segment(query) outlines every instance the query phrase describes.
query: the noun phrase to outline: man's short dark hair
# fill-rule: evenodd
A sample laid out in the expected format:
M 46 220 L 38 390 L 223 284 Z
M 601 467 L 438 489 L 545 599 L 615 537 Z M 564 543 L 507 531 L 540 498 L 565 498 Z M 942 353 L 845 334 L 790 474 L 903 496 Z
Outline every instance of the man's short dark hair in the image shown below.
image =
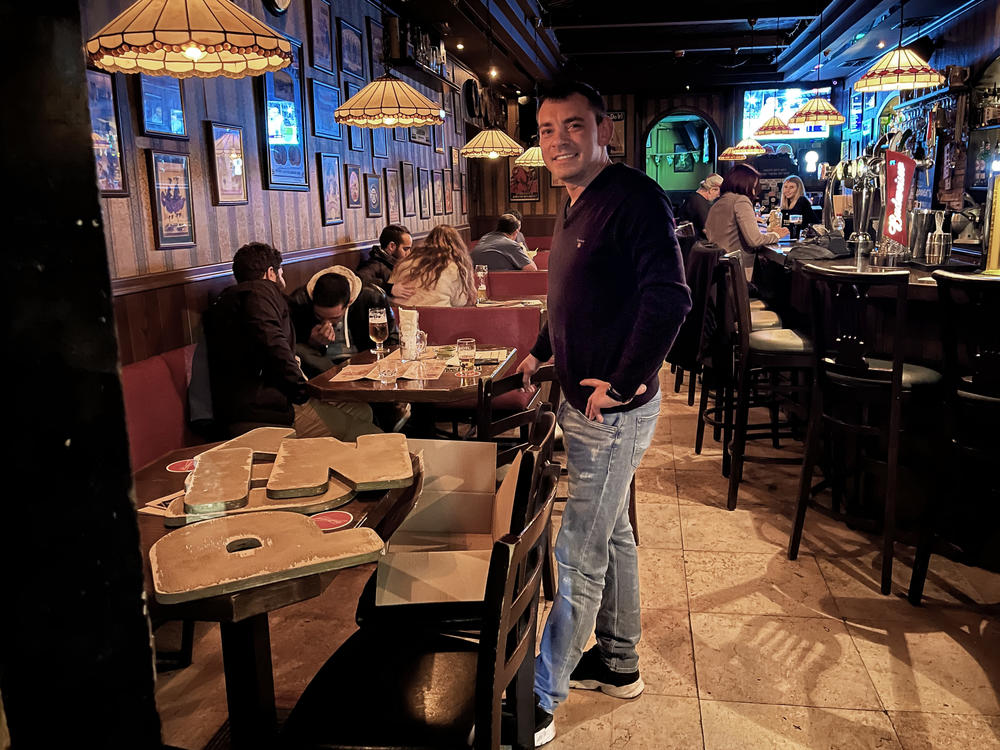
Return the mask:
M 598 125 L 607 115 L 604 101 L 597 89 L 583 82 L 575 80 L 563 80 L 555 82 L 540 93 L 538 99 L 538 109 L 547 100 L 563 101 L 576 94 L 583 96 L 588 102 L 595 115 Z
M 514 208 L 509 208 L 505 213 L 513 216 L 520 222 L 522 221 L 523 217 L 522 213 L 518 209 Z
M 277 272 L 282 263 L 282 256 L 280 252 L 266 243 L 253 242 L 240 247 L 234 256 L 232 269 L 234 276 L 239 283 L 263 278 L 269 268 L 273 268 Z
M 496 230 L 505 234 L 511 234 L 519 230 L 520 226 L 520 222 L 517 218 L 510 214 L 504 214 L 499 217 Z
M 319 278 L 314 286 L 312 298 L 313 304 L 322 307 L 335 307 L 348 304 L 350 300 L 350 284 L 344 276 L 338 273 L 326 273 Z
M 380 234 L 379 241 L 380 247 L 384 249 L 391 243 L 402 244 L 402 235 L 411 233 L 405 226 L 398 224 L 390 224 L 385 227 Z

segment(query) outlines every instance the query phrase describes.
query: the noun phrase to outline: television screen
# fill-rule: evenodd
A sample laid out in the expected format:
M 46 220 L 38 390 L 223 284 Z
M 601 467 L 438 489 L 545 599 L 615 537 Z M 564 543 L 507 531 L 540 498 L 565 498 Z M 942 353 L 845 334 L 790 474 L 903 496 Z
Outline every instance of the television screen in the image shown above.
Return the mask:
M 797 88 L 748 90 L 744 93 L 743 138 L 755 137 L 754 133 L 766 120 L 776 115 L 787 124 L 793 114 L 808 101 L 817 95 L 829 100 L 831 95 L 831 87 L 808 90 Z M 829 125 L 810 124 L 808 125 L 790 125 L 795 134 L 782 136 L 760 136 L 758 140 L 826 139 L 829 135 Z

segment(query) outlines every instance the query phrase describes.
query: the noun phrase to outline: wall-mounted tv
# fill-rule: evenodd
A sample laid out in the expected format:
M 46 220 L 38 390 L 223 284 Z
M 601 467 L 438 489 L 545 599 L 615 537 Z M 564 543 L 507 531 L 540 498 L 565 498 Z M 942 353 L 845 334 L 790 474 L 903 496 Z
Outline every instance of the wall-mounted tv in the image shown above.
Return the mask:
M 792 88 L 747 90 L 744 95 L 744 104 L 742 138 L 755 137 L 754 133 L 766 120 L 775 115 L 787 124 L 793 114 L 808 101 L 817 95 L 829 100 L 831 95 L 830 86 L 816 89 L 808 89 Z M 766 137 L 761 135 L 758 140 L 820 139 L 829 137 L 829 125 L 810 124 L 801 126 L 793 125 L 789 126 L 796 132 L 792 135 Z

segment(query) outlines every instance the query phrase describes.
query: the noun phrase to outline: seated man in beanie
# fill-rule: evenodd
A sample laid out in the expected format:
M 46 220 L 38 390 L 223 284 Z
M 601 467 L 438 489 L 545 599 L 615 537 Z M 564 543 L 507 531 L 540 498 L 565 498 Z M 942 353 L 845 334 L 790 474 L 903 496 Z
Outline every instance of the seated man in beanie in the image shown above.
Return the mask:
M 515 238 L 520 228 L 520 221 L 510 213 L 499 216 L 496 230 L 483 236 L 472 251 L 471 256 L 473 265 L 486 265 L 491 271 L 538 270 L 537 266 L 528 255 L 523 246 L 518 243 Z
M 282 292 L 284 284 L 281 253 L 265 243 L 250 243 L 240 248 L 234 257 L 233 270 L 237 283 L 225 289 L 203 315 L 215 419 L 231 437 L 261 426 L 292 426 L 299 437 L 331 436 L 352 442 L 359 435 L 380 431 L 372 422 L 371 408 L 364 404 L 329 404 L 307 398 L 305 378 L 294 353 L 296 337 L 287 301 Z

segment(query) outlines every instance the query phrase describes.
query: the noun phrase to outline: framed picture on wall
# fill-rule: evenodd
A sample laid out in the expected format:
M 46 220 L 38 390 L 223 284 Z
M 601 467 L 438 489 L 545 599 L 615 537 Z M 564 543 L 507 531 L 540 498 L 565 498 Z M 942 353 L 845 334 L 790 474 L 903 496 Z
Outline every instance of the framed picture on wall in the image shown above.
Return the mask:
M 154 222 L 154 236 L 157 249 L 162 250 L 195 246 L 194 217 L 191 196 L 189 155 L 149 150 L 149 181 Z
M 420 219 L 430 218 L 431 214 L 431 195 L 430 178 L 428 170 L 423 168 L 417 168 L 418 184 L 418 188 L 420 207 Z
M 446 169 L 442 171 L 443 186 L 444 214 L 450 214 L 453 212 L 453 173 L 451 169 Z
M 340 93 L 337 88 L 314 79 L 310 82 L 312 86 L 312 94 L 314 126 L 314 134 L 319 137 L 341 140 L 343 126 L 336 122 L 334 115 L 335 111 L 340 105 Z
M 331 9 L 328 0 L 310 0 L 310 22 L 312 46 L 312 63 L 313 67 L 335 74 L 333 49 L 331 37 Z
M 395 127 L 392 129 L 393 133 L 393 140 L 399 142 L 407 142 L 407 128 L 403 127 Z
M 373 157 L 384 158 L 388 158 L 388 130 L 385 128 L 371 128 L 372 138 L 372 149 Z
M 400 178 L 398 170 L 386 168 L 383 171 L 385 191 L 385 203 L 386 215 L 388 223 L 395 224 L 401 223 L 402 217 L 400 199 L 401 195 L 400 186 Z
M 625 127 L 625 111 L 608 111 L 608 116 L 613 125 L 613 132 L 611 141 L 608 147 L 610 156 L 626 156 Z
M 243 146 L 243 132 L 241 127 L 214 122 L 208 122 L 209 136 L 210 162 L 212 173 L 213 205 L 235 205 L 248 203 L 248 197 L 245 160 Z
M 417 215 L 416 189 L 417 190 L 414 173 L 414 166 L 412 163 L 403 161 L 400 165 L 400 183 L 403 214 L 406 217 Z
M 410 134 L 410 142 L 425 145 L 431 145 L 431 129 L 429 125 L 422 125 L 420 126 L 414 126 L 409 128 Z
M 457 172 L 460 168 L 460 162 L 459 164 L 460 154 L 460 150 L 456 147 L 450 147 L 450 164 L 451 168 Z M 455 186 L 455 190 L 459 189 L 457 183 Z
M 322 222 L 324 226 L 336 225 L 343 222 L 343 204 L 340 162 L 339 156 L 327 153 L 318 153 L 321 192 Z
M 452 92 L 448 87 L 441 93 L 442 107 L 446 114 L 450 116 L 454 112 Z
M 673 169 L 674 173 L 685 173 L 694 171 L 694 156 L 685 144 L 674 144 L 674 158 Z
M 434 215 L 440 215 L 445 213 L 444 194 L 444 184 L 443 175 L 441 170 L 432 170 L 432 177 L 433 199 L 433 211 Z
M 364 174 L 366 216 L 370 218 L 382 217 L 382 183 L 381 179 L 378 175 L 370 174 Z
M 350 150 L 359 151 L 364 151 L 365 147 L 365 140 L 364 129 L 356 126 L 347 126 L 349 146 Z M 360 91 L 359 86 L 349 81 L 345 83 L 345 101 L 349 99 Z
M 88 100 L 92 132 L 92 141 L 95 159 L 97 183 L 102 197 L 129 195 L 123 164 L 121 132 L 119 128 L 113 78 L 109 73 L 88 69 L 86 73 L 88 89 Z
M 286 68 L 260 76 L 263 103 L 259 112 L 260 125 L 259 132 L 267 135 L 261 139 L 262 149 L 262 176 L 265 189 L 309 191 L 308 178 L 306 138 L 303 123 L 303 102 L 301 68 L 301 43 L 290 39 L 292 43 L 292 62 Z
M 360 30 L 348 23 L 343 18 L 337 18 L 339 34 L 341 70 L 350 75 L 364 79 L 363 39 Z
M 370 68 L 373 79 L 385 74 L 384 57 L 384 27 L 370 16 L 366 20 L 367 24 L 369 48 Z
M 514 163 L 513 159 L 509 159 L 509 201 L 516 202 L 538 201 L 540 196 L 539 172 L 537 167 L 530 167 Z
M 460 206 L 462 215 L 467 214 L 467 181 L 465 173 L 459 175 L 460 179 Z
M 462 108 L 460 91 L 452 91 L 454 118 L 453 116 L 455 133 L 461 135 L 463 131 L 464 115 Z
M 434 147 L 435 153 L 444 154 L 443 125 L 433 125 L 432 127 Z
M 183 92 L 183 88 L 180 79 L 167 76 L 149 76 L 141 73 L 138 77 L 141 103 L 140 129 L 143 135 L 155 137 L 165 137 L 181 139 L 187 139 L 188 135 L 186 127 Z
M 347 199 L 346 202 L 347 208 L 361 208 L 363 199 L 362 192 L 362 187 L 361 168 L 357 165 L 346 164 L 344 168 L 345 170 L 346 195 Z

